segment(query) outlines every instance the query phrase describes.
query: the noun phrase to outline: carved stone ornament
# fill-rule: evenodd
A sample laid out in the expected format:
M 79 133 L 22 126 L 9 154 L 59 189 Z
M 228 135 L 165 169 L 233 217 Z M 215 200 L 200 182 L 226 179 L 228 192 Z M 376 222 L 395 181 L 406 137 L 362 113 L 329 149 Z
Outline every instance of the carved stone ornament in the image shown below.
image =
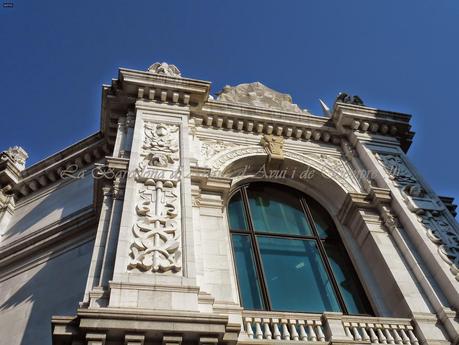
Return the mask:
M 176 77 L 180 77 L 181 73 L 179 69 L 174 65 L 164 62 L 160 63 L 158 62 L 153 64 L 148 68 L 148 72 L 153 73 L 159 74 Z
M 284 150 L 283 154 L 284 158 L 291 159 L 313 168 L 320 174 L 337 182 L 342 188 L 348 192 L 362 192 L 363 190 L 351 168 L 347 166 L 346 160 L 329 155 L 314 153 L 300 153 L 287 150 Z M 238 160 L 246 157 L 266 155 L 266 150 L 260 146 L 236 146 L 232 147 L 228 147 L 213 156 L 206 163 L 215 176 L 224 176 L 225 169 Z
M 23 170 L 25 167 L 25 163 L 28 157 L 27 153 L 23 148 L 18 146 L 14 146 L 0 153 L 0 161 L 4 161 L 8 160 L 12 162 L 19 170 Z
M 261 139 L 260 143 L 265 150 L 268 155 L 268 161 L 279 161 L 284 159 L 284 154 L 283 150 L 284 144 L 284 139 L 282 136 L 268 135 L 264 135 Z
M 236 144 L 230 143 L 226 141 L 220 140 L 202 140 L 201 143 L 201 147 L 200 152 L 203 159 L 207 160 L 211 158 L 220 152 L 227 149 L 228 148 L 236 146 Z
M 335 102 L 340 102 L 349 104 L 360 105 L 364 105 L 364 103 L 362 99 L 359 96 L 355 95 L 353 96 L 343 92 L 340 92 L 336 98 Z
M 257 107 L 262 107 L 281 110 L 286 112 L 307 113 L 307 110 L 301 110 L 297 105 L 292 103 L 292 99 L 290 95 L 278 92 L 271 89 L 259 82 L 252 83 L 247 83 L 232 87 L 227 85 L 223 89 L 218 95 L 217 101 L 244 104 Z
M 127 269 L 137 269 L 141 271 L 162 272 L 179 272 L 182 266 L 180 233 L 179 197 L 178 165 L 179 157 L 178 153 L 179 131 L 179 125 L 146 123 L 144 127 L 144 139 L 141 154 L 142 160 L 137 168 L 135 178 L 139 185 L 136 213 L 138 218 L 132 229 L 133 235 L 133 241 L 130 247 L 130 254 L 131 260 Z
M 375 153 L 377 159 L 395 185 L 401 192 L 408 209 L 417 215 L 418 221 L 424 226 L 428 238 L 434 243 L 438 245 L 438 253 L 443 260 L 450 265 L 450 270 L 455 276 L 456 280 L 459 280 L 459 232 L 457 226 L 446 216 L 446 212 L 448 212 L 442 204 L 429 195 L 411 172 L 401 157 L 397 154 Z

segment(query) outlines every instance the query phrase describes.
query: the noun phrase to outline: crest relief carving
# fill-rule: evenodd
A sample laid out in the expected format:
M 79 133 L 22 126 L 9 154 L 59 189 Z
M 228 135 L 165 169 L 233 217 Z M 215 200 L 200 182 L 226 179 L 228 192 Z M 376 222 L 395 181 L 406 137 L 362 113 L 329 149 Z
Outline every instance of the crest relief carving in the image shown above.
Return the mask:
M 135 179 L 138 184 L 138 190 L 135 210 L 137 219 L 132 228 L 133 239 L 130 248 L 130 262 L 128 266 L 129 271 L 136 269 L 143 272 L 170 272 L 175 273 L 180 271 L 182 266 L 181 249 L 180 209 L 179 154 L 179 125 L 164 124 L 147 122 L 144 126 L 143 139 L 143 144 L 141 148 L 141 160 L 135 172 Z
M 284 159 L 284 138 L 281 136 L 276 136 L 271 134 L 267 135 L 266 133 L 261 139 L 260 144 L 265 150 L 268 156 L 268 163 L 275 161 L 279 162 Z
M 438 246 L 438 252 L 443 261 L 450 265 L 450 270 L 458 281 L 459 279 L 459 232 L 456 224 L 447 217 L 446 212 L 448 212 L 442 203 L 437 200 L 427 192 L 409 169 L 400 155 L 396 154 L 380 153 L 375 153 L 376 158 L 390 178 L 395 186 L 400 190 L 406 205 L 410 211 L 416 214 L 417 219 L 423 226 L 429 239 Z

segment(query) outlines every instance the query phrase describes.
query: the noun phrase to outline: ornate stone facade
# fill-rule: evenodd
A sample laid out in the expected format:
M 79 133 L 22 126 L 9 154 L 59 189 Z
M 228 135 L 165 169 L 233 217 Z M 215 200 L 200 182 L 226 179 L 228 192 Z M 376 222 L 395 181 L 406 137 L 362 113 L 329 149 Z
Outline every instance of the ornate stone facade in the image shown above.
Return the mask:
M 405 156 L 414 135 L 409 124 L 410 116 L 366 107 L 358 96 L 340 95 L 332 110 L 322 104 L 326 117 L 314 116 L 293 103 L 291 97 L 255 82 L 226 88 L 214 99 L 210 95 L 210 82 L 183 78 L 177 67 L 163 62 L 154 64 L 146 71 L 119 70 L 119 79 L 103 88 L 102 131 L 32 166 L 24 167 L 27 154 L 17 146 L 0 154 L 0 344 L 110 345 L 169 344 L 257 345 L 293 342 L 360 345 L 367 344 L 448 345 L 459 340 L 458 225 L 442 201 L 428 186 Z M 242 307 L 227 210 L 230 197 L 255 180 L 297 189 L 320 203 L 332 217 L 375 315 L 350 315 L 345 312 L 298 313 L 269 310 L 247 310 Z
M 387 173 L 389 178 L 401 192 L 404 199 L 409 210 L 416 214 L 418 220 L 424 227 L 428 238 L 434 243 L 438 245 L 438 252 L 440 257 L 450 265 L 450 270 L 459 282 L 459 228 L 454 220 L 448 219 L 446 213 L 449 212 L 439 199 L 429 194 L 410 170 L 400 155 L 396 154 L 392 154 L 376 153 L 376 157 Z

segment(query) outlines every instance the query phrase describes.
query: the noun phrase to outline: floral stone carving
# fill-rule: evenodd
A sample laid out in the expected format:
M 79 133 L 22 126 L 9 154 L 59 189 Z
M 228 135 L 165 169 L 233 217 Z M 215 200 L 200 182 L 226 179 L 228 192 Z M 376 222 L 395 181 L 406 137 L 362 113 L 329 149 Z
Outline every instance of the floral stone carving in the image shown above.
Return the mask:
M 177 125 L 146 123 L 144 127 L 144 140 L 141 153 L 141 161 L 136 171 L 135 179 L 140 185 L 136 208 L 137 220 L 133 227 L 133 241 L 130 247 L 130 254 L 131 260 L 127 269 L 137 269 L 141 271 L 162 272 L 170 271 L 175 273 L 181 270 L 180 216 L 179 211 L 180 207 L 179 196 L 178 165 L 179 157 L 178 153 L 179 129 Z
M 400 156 L 396 154 L 379 153 L 375 153 L 377 159 L 395 185 L 401 192 L 407 206 L 412 212 L 417 214 L 418 221 L 424 226 L 428 238 L 434 243 L 438 245 L 438 252 L 441 258 L 450 265 L 450 270 L 455 276 L 456 280 L 459 280 L 459 232 L 457 228 L 457 224 L 453 224 L 451 220 L 446 216 L 446 212 L 448 212 L 442 204 L 426 192 Z

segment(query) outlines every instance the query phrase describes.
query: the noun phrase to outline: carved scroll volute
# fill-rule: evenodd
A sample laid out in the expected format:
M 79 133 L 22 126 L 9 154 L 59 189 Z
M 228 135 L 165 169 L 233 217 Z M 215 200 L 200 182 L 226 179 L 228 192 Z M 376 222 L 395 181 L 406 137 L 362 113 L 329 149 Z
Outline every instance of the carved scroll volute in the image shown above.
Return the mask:
M 136 269 L 140 271 L 160 272 L 160 273 L 169 271 L 175 273 L 180 271 L 182 266 L 180 232 L 179 174 L 178 170 L 179 164 L 179 126 L 164 124 L 146 123 L 144 127 L 144 140 L 141 153 L 141 160 L 136 172 L 136 180 L 139 184 L 139 189 L 136 208 L 137 221 L 133 226 L 133 241 L 130 247 L 130 253 L 131 261 L 127 267 L 131 270 Z

